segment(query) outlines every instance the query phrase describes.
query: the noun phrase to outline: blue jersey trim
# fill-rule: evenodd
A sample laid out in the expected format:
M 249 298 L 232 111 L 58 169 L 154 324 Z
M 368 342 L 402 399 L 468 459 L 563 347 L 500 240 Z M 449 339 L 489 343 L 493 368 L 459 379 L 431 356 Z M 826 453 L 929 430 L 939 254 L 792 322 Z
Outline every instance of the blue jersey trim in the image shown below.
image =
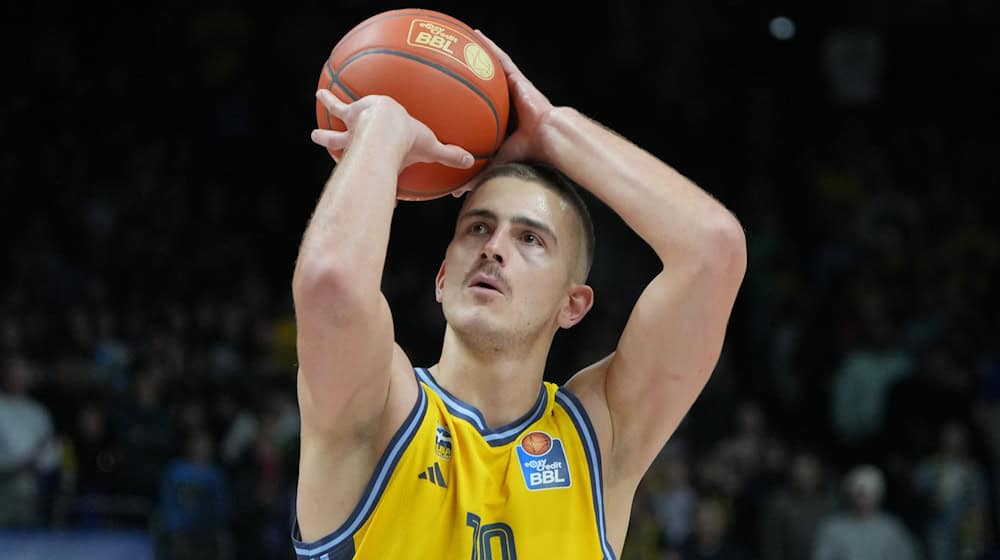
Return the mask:
M 547 393 L 543 384 L 540 388 L 538 397 L 533 408 L 520 418 L 510 423 L 495 429 L 488 429 L 484 416 L 478 409 L 456 397 L 441 386 L 426 368 L 416 368 L 418 379 L 426 384 L 440 396 L 449 412 L 453 415 L 469 422 L 477 429 L 487 443 L 494 447 L 504 445 L 513 441 L 531 424 L 541 418 L 544 413 L 547 403 Z
M 417 401 L 409 415 L 391 439 L 373 473 L 353 512 L 341 526 L 323 538 L 309 543 L 301 542 L 296 519 L 292 535 L 293 546 L 300 560 L 308 560 L 328 551 L 331 559 L 346 558 L 353 556 L 353 535 L 367 519 L 378 502 L 401 456 L 413 437 L 427 409 L 428 398 L 423 388 L 418 385 Z M 350 551 L 350 556 L 343 556 L 348 547 Z
M 605 560 L 615 560 L 615 556 L 607 537 L 603 499 L 603 485 L 601 456 L 596 433 L 584 408 L 577 398 L 566 387 L 560 387 L 555 394 L 556 401 L 566 410 L 577 429 L 584 444 L 588 461 L 594 506 L 596 514 L 599 536 Z

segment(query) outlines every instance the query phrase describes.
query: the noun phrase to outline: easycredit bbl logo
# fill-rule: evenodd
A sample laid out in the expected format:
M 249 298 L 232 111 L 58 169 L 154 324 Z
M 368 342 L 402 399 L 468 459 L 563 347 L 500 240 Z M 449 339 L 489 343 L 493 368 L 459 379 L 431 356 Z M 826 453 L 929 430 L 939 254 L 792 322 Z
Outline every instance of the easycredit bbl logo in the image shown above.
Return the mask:
M 491 58 L 482 47 L 463 32 L 442 23 L 421 19 L 412 19 L 410 25 L 407 40 L 408 45 L 429 49 L 448 57 L 468 68 L 479 78 L 486 81 L 492 80 L 495 74 L 495 67 Z
M 544 432 L 534 431 L 525 435 L 517 445 L 516 450 L 522 474 L 526 485 L 529 490 L 538 490 L 569 487 L 571 483 L 570 472 L 561 440 L 553 438 Z

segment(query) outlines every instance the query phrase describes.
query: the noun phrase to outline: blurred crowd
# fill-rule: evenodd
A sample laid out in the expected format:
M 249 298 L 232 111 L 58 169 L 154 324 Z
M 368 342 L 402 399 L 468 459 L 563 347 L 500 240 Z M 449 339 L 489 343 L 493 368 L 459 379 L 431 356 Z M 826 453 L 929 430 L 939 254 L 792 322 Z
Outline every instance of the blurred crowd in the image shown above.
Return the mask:
M 1000 467 L 1000 234 L 991 220 L 1000 183 L 1000 150 L 995 137 L 999 42 L 996 5 L 971 0 L 949 3 L 845 2 L 796 14 L 800 34 L 782 41 L 767 32 L 777 3 L 670 3 L 640 11 L 629 2 L 573 17 L 623 39 L 570 60 L 543 46 L 551 39 L 517 34 L 518 16 L 439 7 L 486 29 L 556 103 L 574 104 L 677 167 L 730 207 L 747 229 L 750 263 L 718 369 L 637 493 L 624 560 L 917 560 L 997 559 Z M 299 237 L 332 162 L 308 143 L 315 83 L 323 57 L 338 36 L 378 8 L 348 2 L 339 9 L 305 1 L 278 17 L 261 8 L 217 0 L 195 8 L 180 4 L 126 7 L 114 17 L 156 24 L 110 26 L 105 15 L 71 4 L 60 10 L 23 6 L 30 24 L 12 33 L 25 48 L 0 104 L 0 232 L 7 241 L 0 256 L 0 528 L 149 528 L 162 558 L 292 558 L 289 540 L 298 450 L 294 321 L 289 284 Z M 398 207 L 383 290 L 393 306 L 400 343 L 420 366 L 435 360 L 444 323 L 431 288 L 458 202 L 450 199 Z M 548 380 L 561 383 L 578 368 L 612 350 L 632 304 L 658 263 L 609 210 L 590 198 L 597 227 L 594 312 L 581 325 L 556 337 Z M 557 7 L 532 6 L 539 21 L 562 21 Z M 585 87 L 551 72 L 569 76 L 600 75 Z

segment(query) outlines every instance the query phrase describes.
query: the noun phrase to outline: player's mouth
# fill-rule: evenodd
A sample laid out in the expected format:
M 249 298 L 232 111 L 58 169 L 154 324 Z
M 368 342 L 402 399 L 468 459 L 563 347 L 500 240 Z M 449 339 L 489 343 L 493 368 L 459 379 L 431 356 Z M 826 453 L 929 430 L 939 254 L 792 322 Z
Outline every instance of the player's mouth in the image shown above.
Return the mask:
M 506 296 L 505 285 L 500 279 L 481 272 L 474 275 L 469 282 L 468 287 L 481 292 L 494 292 Z

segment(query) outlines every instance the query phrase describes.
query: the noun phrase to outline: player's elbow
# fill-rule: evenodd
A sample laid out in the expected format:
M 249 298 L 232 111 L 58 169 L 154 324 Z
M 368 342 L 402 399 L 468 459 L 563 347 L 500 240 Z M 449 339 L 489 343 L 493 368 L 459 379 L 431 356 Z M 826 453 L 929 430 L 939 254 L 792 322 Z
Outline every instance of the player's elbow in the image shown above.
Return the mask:
M 348 266 L 331 263 L 300 263 L 296 267 L 292 282 L 292 295 L 297 310 L 310 309 L 328 309 L 351 310 L 362 304 L 366 299 L 359 289 L 362 285 Z
M 741 223 L 730 212 L 724 211 L 706 227 L 704 256 L 706 264 L 715 273 L 734 279 L 737 283 L 741 281 L 745 273 L 747 265 L 747 239 Z
M 300 259 L 296 264 L 292 280 L 292 292 L 296 300 L 303 298 L 307 299 L 318 294 L 327 294 L 344 289 L 347 283 L 345 267 L 326 262 L 318 262 Z

